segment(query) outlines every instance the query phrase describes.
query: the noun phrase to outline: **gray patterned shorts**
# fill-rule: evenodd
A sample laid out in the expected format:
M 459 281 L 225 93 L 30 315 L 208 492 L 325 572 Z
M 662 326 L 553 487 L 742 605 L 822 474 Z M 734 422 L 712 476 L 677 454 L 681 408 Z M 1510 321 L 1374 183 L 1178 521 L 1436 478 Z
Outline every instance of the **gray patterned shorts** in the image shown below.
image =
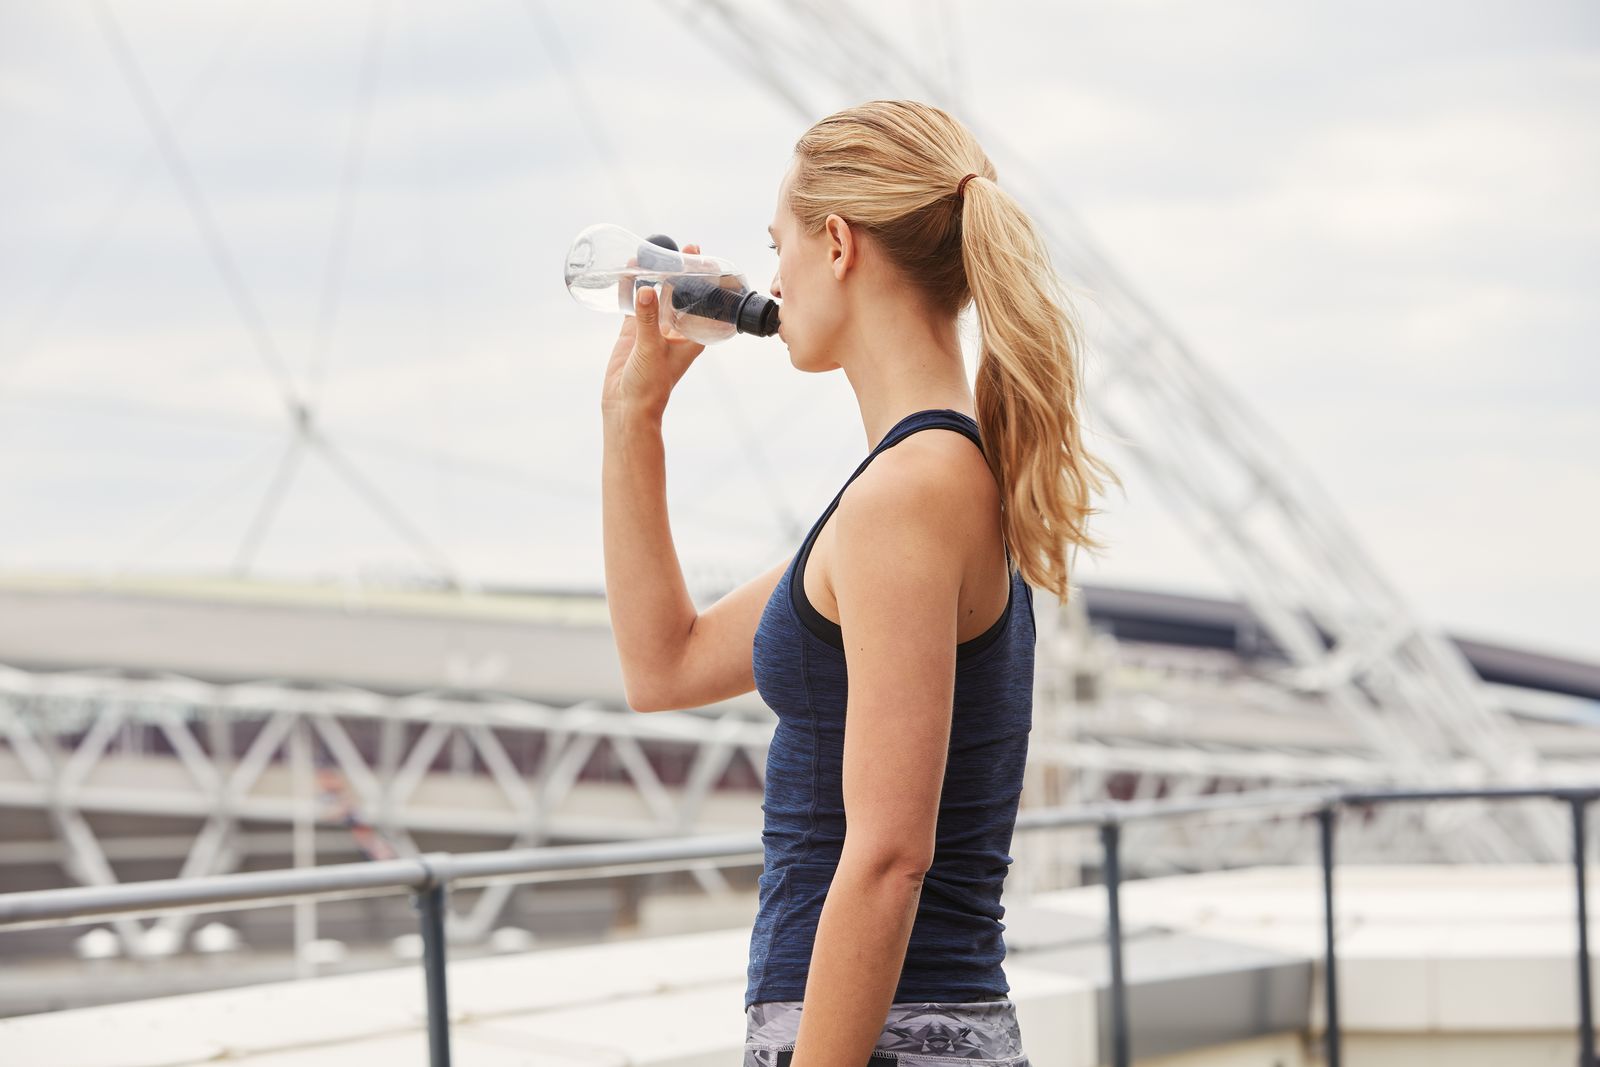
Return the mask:
M 896 1002 L 892 1007 L 866 1067 L 956 1067 L 951 1061 L 963 1061 L 965 1067 L 1030 1067 L 1027 1055 L 1023 1052 L 1014 1003 L 1007 998 L 964 1002 Z M 767 1001 L 748 1006 L 743 1067 L 789 1067 L 800 1022 L 802 1001 Z

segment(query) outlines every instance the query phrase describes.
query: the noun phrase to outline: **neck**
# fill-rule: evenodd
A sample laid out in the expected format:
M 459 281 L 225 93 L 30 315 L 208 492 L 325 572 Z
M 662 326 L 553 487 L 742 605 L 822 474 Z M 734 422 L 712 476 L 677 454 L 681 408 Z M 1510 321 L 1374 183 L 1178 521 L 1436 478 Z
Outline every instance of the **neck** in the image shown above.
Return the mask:
M 850 330 L 834 356 L 851 384 L 858 403 L 869 450 L 876 447 L 895 424 L 915 411 L 949 408 L 977 418 L 961 349 L 956 317 L 931 316 L 913 299 L 877 301 L 870 318 L 855 315 L 856 328 Z

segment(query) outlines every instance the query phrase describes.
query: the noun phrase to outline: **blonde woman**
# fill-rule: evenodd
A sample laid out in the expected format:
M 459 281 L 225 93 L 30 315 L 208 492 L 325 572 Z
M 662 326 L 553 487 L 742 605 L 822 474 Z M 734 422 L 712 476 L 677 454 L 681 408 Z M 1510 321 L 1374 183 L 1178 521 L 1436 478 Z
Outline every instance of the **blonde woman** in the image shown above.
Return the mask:
M 745 1067 L 838 1067 L 976 1059 L 1017 1067 L 1028 1064 L 1005 976 L 1002 897 L 1031 724 L 1034 653 L 1033 587 L 1068 598 L 1071 552 L 1102 547 L 1087 534 L 1091 493 L 1117 478 L 1080 441 L 1078 330 L 1039 236 L 970 132 L 945 110 L 911 100 L 875 100 L 824 118 L 802 135 L 780 185 L 770 229 L 779 263 L 770 291 L 782 302 L 780 335 L 801 372 L 844 370 L 858 402 L 869 450 L 791 558 L 697 614 L 683 580 L 667 520 L 661 422 L 671 390 L 703 347 L 674 337 L 645 295 L 617 341 L 605 379 L 604 537 L 607 595 L 628 701 L 640 711 L 698 707 L 756 690 L 779 718 L 767 761 L 763 868 L 747 973 Z M 973 301 L 982 338 L 975 389 L 970 388 L 958 336 L 957 315 Z

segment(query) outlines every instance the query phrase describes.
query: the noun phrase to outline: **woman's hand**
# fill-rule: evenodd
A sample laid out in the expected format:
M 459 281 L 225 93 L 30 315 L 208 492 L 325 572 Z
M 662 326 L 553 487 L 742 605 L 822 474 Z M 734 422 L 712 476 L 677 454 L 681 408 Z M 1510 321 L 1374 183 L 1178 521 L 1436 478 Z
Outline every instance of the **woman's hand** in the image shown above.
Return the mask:
M 672 390 L 705 346 L 682 337 L 661 323 L 657 292 L 651 287 L 644 287 L 635 292 L 635 315 L 625 317 L 605 374 L 601 412 L 609 415 L 631 410 L 661 417 Z M 698 244 L 686 244 L 682 250 L 686 254 L 699 254 Z

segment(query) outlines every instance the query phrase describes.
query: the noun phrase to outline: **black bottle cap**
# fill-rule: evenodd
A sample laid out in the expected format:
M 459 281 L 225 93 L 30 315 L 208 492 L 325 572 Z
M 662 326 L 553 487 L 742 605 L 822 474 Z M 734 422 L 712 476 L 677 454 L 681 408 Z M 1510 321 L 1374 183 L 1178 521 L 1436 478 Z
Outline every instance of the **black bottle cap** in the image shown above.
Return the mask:
M 775 300 L 752 290 L 746 296 L 739 310 L 736 326 L 739 332 L 760 336 L 770 336 L 778 332 L 781 305 Z

